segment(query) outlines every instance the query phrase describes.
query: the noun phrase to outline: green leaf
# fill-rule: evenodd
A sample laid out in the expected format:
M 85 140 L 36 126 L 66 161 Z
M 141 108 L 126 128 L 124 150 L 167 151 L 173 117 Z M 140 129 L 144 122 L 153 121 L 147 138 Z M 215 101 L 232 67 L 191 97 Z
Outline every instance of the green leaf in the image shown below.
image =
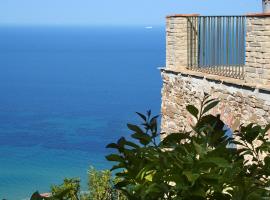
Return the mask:
M 200 145 L 194 141 L 193 140 L 193 144 L 197 153 L 200 155 L 204 155 L 206 152 L 204 148 Z
M 217 99 L 213 98 L 215 99 L 210 99 L 205 102 L 204 105 L 206 105 L 214 101 L 217 101 Z
M 246 128 L 245 137 L 248 142 L 251 143 L 256 139 L 262 130 L 260 126 L 257 126 L 259 125 L 253 127 L 247 126 Z
M 111 154 L 107 156 L 106 157 L 106 158 L 108 161 L 112 161 L 123 162 L 124 160 L 122 157 L 116 154 Z
M 145 133 L 140 133 L 142 134 L 138 133 L 135 133 L 131 135 L 132 138 L 137 139 L 139 140 L 141 144 L 146 145 L 150 143 L 151 141 L 151 137 Z
M 192 114 L 197 120 L 198 118 L 199 110 L 194 106 L 192 105 L 188 105 L 186 108 L 190 114 Z
M 145 133 L 139 134 L 141 133 L 135 133 L 131 135 L 132 138 L 137 139 L 151 140 L 151 137 Z
M 225 159 L 221 157 L 207 157 L 206 159 L 208 160 L 205 162 L 211 162 L 220 167 L 227 168 L 227 167 L 231 167 L 230 163 Z
M 159 116 L 160 115 L 155 115 L 157 116 L 152 117 L 150 121 L 151 124 L 151 121 L 156 120 Z
M 118 149 L 120 147 L 115 143 L 111 143 L 107 145 L 106 148 L 111 148 Z
M 152 171 L 147 172 L 147 174 L 144 178 L 148 181 L 152 182 L 153 178 L 154 174 L 155 176 L 156 171 L 154 170 L 150 170 Z
M 114 165 L 111 169 L 111 171 L 118 169 L 124 168 L 126 166 L 122 163 L 117 164 L 119 165 Z
M 157 118 L 156 120 L 157 117 L 153 118 L 150 120 L 150 128 L 152 136 L 154 139 L 157 135 Z
M 128 181 L 122 181 L 117 183 L 116 182 L 115 187 L 120 189 L 127 186 L 129 183 Z
M 193 183 L 201 176 L 199 174 L 195 173 L 194 173 L 191 171 L 183 171 L 183 175 L 185 175 L 189 182 Z
M 208 138 L 209 136 L 209 142 L 211 146 L 219 145 L 221 142 L 226 141 L 226 136 L 224 136 L 225 134 L 223 130 L 216 130 L 216 131 L 210 134 L 209 134 Z
M 145 121 L 147 120 L 146 116 L 138 112 L 135 113 L 138 115 Z
M 268 132 L 269 129 L 270 131 L 270 124 L 266 125 L 266 126 L 264 130 L 264 134 Z
M 210 97 L 209 93 L 205 92 L 204 93 L 204 100 L 205 100 Z
M 117 144 L 121 147 L 123 147 L 125 145 L 126 141 L 127 140 L 123 137 L 122 137 L 118 140 Z
M 184 133 L 171 133 L 162 140 L 161 145 L 166 146 L 170 146 L 170 145 L 172 146 L 180 143 L 181 141 L 181 140 L 189 138 L 188 135 L 187 135 Z
M 125 145 L 135 148 L 135 149 L 140 148 L 140 146 L 132 142 L 128 141 L 127 142 L 126 140 Z
M 148 110 L 147 112 L 147 116 L 150 117 L 151 115 L 151 110 Z
M 205 108 L 203 110 L 202 114 L 204 114 L 213 108 L 218 105 L 219 101 L 217 100 L 213 102 L 212 102 L 205 106 Z
M 131 130 L 137 133 L 143 133 L 143 132 L 139 126 L 130 124 L 127 124 L 127 127 Z
M 193 199 L 197 198 L 195 199 L 207 199 L 205 198 L 206 194 L 204 193 L 206 193 L 203 188 L 204 187 L 200 187 L 198 186 L 194 188 L 192 188 L 192 194 L 190 194 L 196 198 Z M 203 198 L 198 198 L 198 197 L 202 197 Z

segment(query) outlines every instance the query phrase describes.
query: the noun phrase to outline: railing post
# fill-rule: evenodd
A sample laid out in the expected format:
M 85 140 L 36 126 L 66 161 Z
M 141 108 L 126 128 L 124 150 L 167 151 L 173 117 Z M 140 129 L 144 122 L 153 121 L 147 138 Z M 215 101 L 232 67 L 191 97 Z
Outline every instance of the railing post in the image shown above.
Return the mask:
M 270 85 L 270 14 L 247 14 L 246 27 L 247 27 L 246 34 L 246 55 L 245 78 L 246 83 L 253 83 L 257 84 Z
M 188 63 L 188 17 L 192 17 L 199 16 L 196 14 L 192 14 L 190 15 L 175 15 L 167 16 L 166 37 L 166 68 L 172 70 L 176 70 L 178 71 L 187 69 Z

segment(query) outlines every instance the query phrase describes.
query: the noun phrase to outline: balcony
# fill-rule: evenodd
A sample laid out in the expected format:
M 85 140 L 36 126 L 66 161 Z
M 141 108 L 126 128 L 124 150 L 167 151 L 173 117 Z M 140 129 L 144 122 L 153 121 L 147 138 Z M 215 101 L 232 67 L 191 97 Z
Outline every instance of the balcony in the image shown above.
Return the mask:
M 195 17 L 187 17 L 187 50 L 188 59 L 187 68 L 191 70 L 196 70 L 209 73 L 236 78 L 243 79 L 244 77 L 245 53 L 246 16 L 197 16 Z
M 202 74 L 202 76 L 208 74 L 218 80 L 228 78 L 233 82 L 254 86 L 259 84 L 263 87 L 269 88 L 270 82 L 270 14 L 252 14 L 240 16 L 200 16 L 196 14 L 190 15 L 172 15 L 167 17 L 167 30 L 166 69 L 185 73 L 189 70 L 191 74 Z

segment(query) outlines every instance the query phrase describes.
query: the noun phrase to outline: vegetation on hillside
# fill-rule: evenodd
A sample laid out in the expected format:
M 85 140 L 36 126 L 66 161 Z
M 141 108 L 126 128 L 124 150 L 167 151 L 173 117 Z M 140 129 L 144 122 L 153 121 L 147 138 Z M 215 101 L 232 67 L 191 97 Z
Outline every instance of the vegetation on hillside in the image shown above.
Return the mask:
M 55 185 L 51 187 L 51 192 L 49 197 L 45 197 L 40 194 L 36 192 L 32 195 L 31 200 L 128 200 L 120 191 L 115 189 L 113 185 L 117 183 L 117 178 L 113 177 L 110 170 L 101 170 L 99 171 L 91 167 L 88 172 L 88 190 L 83 193 L 80 189 L 80 180 L 75 178 L 71 179 L 65 179 L 63 184 L 57 186 Z
M 270 159 L 269 155 L 270 149 L 270 143 L 267 133 L 270 129 L 270 125 L 263 127 L 255 124 L 243 125 L 231 137 L 226 134 L 228 132 L 227 127 L 217 114 L 216 117 L 208 112 L 219 103 L 218 100 L 212 99 L 206 94 L 199 109 L 191 105 L 187 106 L 187 110 L 196 120 L 196 124 L 192 127 L 193 131 L 187 132 L 173 133 L 167 136 L 161 141 L 159 140 L 161 133 L 158 132 L 157 116 L 152 117 L 149 110 L 146 115 L 137 113 L 142 120 L 142 125 L 136 125 L 128 124 L 128 128 L 132 131 L 132 141 L 122 137 L 115 143 L 110 144 L 106 147 L 116 149 L 116 152 L 107 156 L 107 160 L 112 161 L 114 165 L 111 170 L 116 170 L 116 176 L 113 178 L 110 171 L 98 171 L 91 169 L 89 173 L 89 193 L 80 196 L 79 180 L 73 179 L 66 179 L 62 185 L 52 187 L 52 196 L 46 199 L 57 200 L 63 200 L 68 199 L 73 200 L 84 199 L 93 200 L 122 200 L 126 199 L 135 200 L 229 200 L 247 200 L 270 199 Z M 32 200 L 41 198 L 32 197 Z

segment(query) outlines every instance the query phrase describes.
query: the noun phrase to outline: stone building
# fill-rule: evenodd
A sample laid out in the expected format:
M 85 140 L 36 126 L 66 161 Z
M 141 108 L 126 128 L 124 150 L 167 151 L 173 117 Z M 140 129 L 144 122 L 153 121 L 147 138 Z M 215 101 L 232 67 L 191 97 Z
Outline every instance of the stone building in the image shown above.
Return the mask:
M 242 124 L 253 122 L 263 125 L 270 123 L 270 14 L 251 14 L 243 16 L 201 16 L 194 14 L 190 15 L 172 15 L 167 17 L 166 28 L 166 67 L 161 69 L 163 82 L 162 95 L 162 106 L 161 110 L 162 116 L 161 128 L 162 132 L 170 133 L 190 129 L 189 124 L 195 123 L 191 115 L 187 113 L 186 108 L 187 104 L 195 104 L 197 107 L 205 92 L 220 100 L 220 104 L 210 112 L 214 114 L 220 114 L 222 119 L 231 129 L 235 130 Z

